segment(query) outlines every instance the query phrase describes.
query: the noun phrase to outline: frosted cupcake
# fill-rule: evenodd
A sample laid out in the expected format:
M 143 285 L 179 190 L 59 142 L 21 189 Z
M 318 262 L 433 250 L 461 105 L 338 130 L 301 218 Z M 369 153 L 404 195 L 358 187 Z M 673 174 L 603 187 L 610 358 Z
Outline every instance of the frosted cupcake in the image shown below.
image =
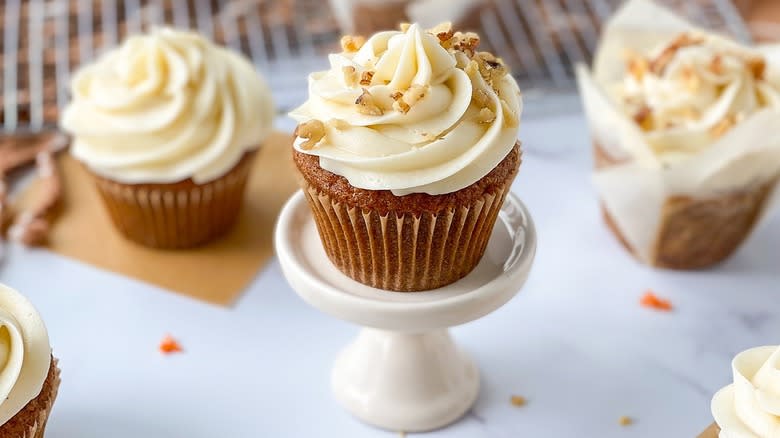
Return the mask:
M 52 355 L 46 328 L 38 313 L 31 303 L 16 291 L 0 284 L 0 325 L 3 329 L 0 333 L 0 435 L 4 438 L 43 438 L 46 424 L 58 391 L 60 380 L 56 361 Z
M 350 37 L 343 38 L 343 53 L 330 55 L 331 70 L 314 73 L 309 78 L 309 100 L 290 114 L 299 122 L 294 145 L 294 159 L 302 177 L 300 182 L 311 206 L 327 255 L 340 270 L 357 281 L 379 288 L 400 291 L 430 290 L 454 282 L 469 273 L 482 257 L 501 206 L 520 166 L 520 148 L 517 138 L 521 106 L 520 91 L 501 60 L 491 54 L 477 51 L 479 39 L 475 34 L 456 33 L 446 24 L 427 31 L 414 23 L 397 31 L 380 32 L 365 41 Z
M 702 437 L 711 438 L 773 438 L 780 437 L 780 346 L 766 346 L 748 350 L 736 356 L 732 364 L 734 382 L 717 393 L 712 400 L 712 411 L 716 424 Z
M 116 226 L 128 238 L 144 245 L 162 248 L 185 248 L 205 243 L 227 232 L 236 220 L 255 153 L 271 129 L 275 109 L 268 88 L 249 61 L 192 33 L 161 29 L 146 35 L 130 37 L 119 47 L 79 70 L 72 81 L 72 101 L 65 110 L 61 122 L 63 129 L 73 135 L 72 154 L 94 174 L 97 187 Z
M 646 1 L 631 1 L 611 22 L 604 37 L 592 73 L 581 66 L 578 70 L 579 83 L 594 142 L 595 172 L 594 177 L 607 223 L 623 244 L 641 261 L 659 267 L 682 269 L 705 268 L 726 259 L 741 245 L 765 212 L 780 173 L 780 139 L 772 134 L 780 114 L 780 82 L 777 75 L 777 58 L 757 49 L 742 46 L 725 38 L 702 32 Z

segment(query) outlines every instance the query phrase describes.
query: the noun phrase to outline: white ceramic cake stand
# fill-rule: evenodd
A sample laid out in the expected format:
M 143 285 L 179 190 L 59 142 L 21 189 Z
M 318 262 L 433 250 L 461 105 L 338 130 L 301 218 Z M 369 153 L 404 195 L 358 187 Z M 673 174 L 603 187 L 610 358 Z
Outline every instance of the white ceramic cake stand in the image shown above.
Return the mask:
M 285 276 L 292 287 L 309 304 L 332 316 L 364 326 L 358 338 L 342 352 L 336 361 L 332 375 L 332 387 L 338 401 L 356 417 L 372 425 L 395 431 L 419 432 L 440 428 L 460 418 L 475 402 L 479 388 L 479 373 L 473 361 L 456 347 L 447 328 L 480 318 L 497 309 L 517 294 L 528 276 L 536 250 L 536 235 L 532 219 L 521 202 L 511 193 L 502 209 L 484 257 L 472 273 L 454 284 L 428 292 L 402 293 L 379 290 L 351 280 L 330 263 L 321 244 L 311 213 L 301 191 L 290 199 L 281 212 L 275 234 L 276 250 Z

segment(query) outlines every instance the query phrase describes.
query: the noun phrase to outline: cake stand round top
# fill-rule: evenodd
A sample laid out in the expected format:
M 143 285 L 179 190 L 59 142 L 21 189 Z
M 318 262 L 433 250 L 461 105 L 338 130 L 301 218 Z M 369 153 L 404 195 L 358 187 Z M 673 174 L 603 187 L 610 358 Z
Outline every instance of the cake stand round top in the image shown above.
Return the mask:
M 275 247 L 284 273 L 289 283 L 306 302 L 332 316 L 364 326 L 395 331 L 422 331 L 454 326 L 477 319 L 499 308 L 518 293 L 528 276 L 536 252 L 536 234 L 533 222 L 526 208 L 515 195 L 510 193 L 501 211 L 484 256 L 476 268 L 464 278 L 448 286 L 426 292 L 393 292 L 372 288 L 351 279 L 339 271 L 329 260 L 322 246 L 312 215 L 302 192 L 298 192 L 291 197 L 280 214 L 275 233 Z

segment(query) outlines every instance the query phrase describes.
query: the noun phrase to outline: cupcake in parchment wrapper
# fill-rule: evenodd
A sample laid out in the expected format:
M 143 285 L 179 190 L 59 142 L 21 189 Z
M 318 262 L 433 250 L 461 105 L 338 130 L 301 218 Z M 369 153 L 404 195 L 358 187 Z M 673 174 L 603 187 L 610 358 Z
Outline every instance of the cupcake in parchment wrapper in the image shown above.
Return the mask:
M 94 63 L 84 66 L 75 74 L 72 84 L 73 98 L 64 111 L 61 123 L 63 129 L 73 135 L 72 153 L 92 174 L 110 217 L 119 231 L 131 240 L 149 247 L 171 249 L 191 247 L 206 243 L 228 232 L 237 220 L 256 150 L 271 130 L 274 108 L 268 87 L 249 61 L 238 54 L 213 44 L 197 34 L 169 29 L 159 29 L 145 35 L 130 36 L 119 48 L 106 53 Z
M 377 288 L 396 291 L 424 291 L 448 285 L 471 272 L 484 254 L 500 209 L 520 166 L 521 152 L 517 137 L 521 107 L 520 91 L 501 60 L 477 50 L 478 35 L 453 32 L 449 23 L 427 30 L 414 23 L 397 31 L 380 32 L 365 41 L 345 38 L 343 53 L 330 55 L 331 70 L 311 74 L 309 81 L 309 100 L 290 114 L 299 122 L 293 154 L 300 176 L 300 183 L 311 208 L 326 253 L 335 266 L 355 280 Z
M 654 266 L 676 269 L 704 268 L 724 260 L 735 251 L 778 200 L 777 181 L 780 174 L 780 135 L 775 126 L 780 117 L 780 51 L 772 47 L 744 47 L 724 37 L 706 33 L 648 0 L 631 0 L 607 23 L 591 70 L 581 65 L 577 67 L 577 79 L 593 141 L 595 169 L 593 179 L 600 198 L 605 221 L 624 246 L 643 262 Z
M 719 432 L 718 438 L 777 438 L 780 434 L 780 346 L 764 346 L 747 350 L 738 354 L 732 362 L 733 382 L 716 393 L 711 402 L 711 410 L 716 424 L 711 427 L 710 433 Z
M 47 422 L 57 395 L 60 383 L 60 371 L 57 365 L 57 361 L 52 355 L 46 328 L 37 311 L 29 301 L 16 291 L 0 283 L 0 325 L 5 329 L 0 339 L 0 398 L 0 436 L 7 438 L 43 438 Z

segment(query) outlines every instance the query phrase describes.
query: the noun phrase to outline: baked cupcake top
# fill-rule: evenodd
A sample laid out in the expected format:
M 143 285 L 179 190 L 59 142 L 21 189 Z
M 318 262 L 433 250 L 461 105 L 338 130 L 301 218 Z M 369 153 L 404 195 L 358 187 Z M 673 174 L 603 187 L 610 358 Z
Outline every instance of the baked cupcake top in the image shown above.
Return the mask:
M 502 61 L 491 54 L 477 51 L 479 38 L 476 34 L 454 32 L 447 23 L 426 31 L 416 24 L 403 25 L 400 31 L 380 32 L 368 39 L 347 36 L 342 39 L 342 53 L 329 55 L 331 69 L 311 74 L 309 78 L 309 100 L 289 114 L 299 123 L 294 146 L 300 152 L 319 156 L 321 167 L 348 180 L 353 187 L 371 190 L 390 190 L 396 195 L 423 193 L 436 195 L 454 192 L 473 184 L 491 171 L 512 149 L 516 142 L 522 105 L 519 88 Z
M 716 422 L 721 429 L 720 438 L 780 438 L 780 346 L 764 346 L 744 351 L 736 356 L 732 364 L 734 382 L 717 393 L 712 402 L 712 412 Z
M 41 391 L 51 364 L 51 350 L 46 328 L 37 311 L 27 299 L 14 290 L 0 283 L 0 425 L 4 424 L 19 412 L 32 400 L 38 396 Z
M 623 81 L 615 85 L 614 94 L 618 102 L 642 129 L 651 148 L 667 161 L 676 161 L 697 153 L 711 144 L 731 128 L 759 110 L 769 107 L 780 108 L 780 90 L 766 79 L 766 61 L 760 53 L 741 46 L 727 39 L 709 34 L 683 33 L 647 54 L 627 53 L 627 71 Z
M 215 45 L 196 34 L 168 29 L 158 29 L 149 34 L 129 37 L 119 48 L 106 53 L 95 62 L 85 66 L 76 73 L 72 82 L 72 100 L 65 110 L 61 122 L 63 129 L 73 135 L 72 153 L 93 171 L 107 178 L 124 183 L 168 183 L 191 179 L 196 183 L 204 183 L 220 177 L 236 165 L 245 153 L 258 147 L 270 131 L 274 115 L 274 106 L 266 83 L 244 57 Z

